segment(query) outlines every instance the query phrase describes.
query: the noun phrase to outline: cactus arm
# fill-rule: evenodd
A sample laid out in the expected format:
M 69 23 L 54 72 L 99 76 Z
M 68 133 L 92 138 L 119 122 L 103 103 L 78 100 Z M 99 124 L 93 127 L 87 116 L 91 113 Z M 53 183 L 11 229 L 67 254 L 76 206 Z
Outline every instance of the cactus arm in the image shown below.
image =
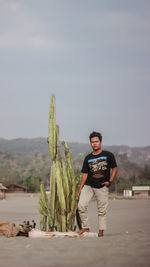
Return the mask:
M 59 203 L 60 214 L 61 214 L 62 230 L 64 232 L 66 232 L 66 206 L 64 193 L 62 180 L 60 166 L 58 161 L 56 161 L 56 177 L 57 191 L 57 195 Z
M 56 174 L 55 176 L 56 170 L 56 162 L 54 161 L 52 161 L 51 171 L 50 178 L 50 194 L 49 211 L 49 216 L 48 220 L 49 230 L 52 231 L 53 231 L 55 223 L 55 202 L 56 186 Z
M 56 158 L 56 122 L 55 105 L 55 97 L 53 94 L 51 97 L 50 111 L 49 114 L 49 150 L 52 161 L 53 160 Z
M 41 195 L 40 199 L 38 205 L 39 212 L 43 215 L 40 218 L 40 229 L 44 231 L 48 230 L 47 229 L 47 221 L 48 211 L 49 213 L 48 208 L 48 199 L 46 194 L 45 189 L 43 184 L 42 183 L 40 187 Z
M 43 231 L 47 231 L 47 217 L 43 216 L 40 216 L 40 229 Z

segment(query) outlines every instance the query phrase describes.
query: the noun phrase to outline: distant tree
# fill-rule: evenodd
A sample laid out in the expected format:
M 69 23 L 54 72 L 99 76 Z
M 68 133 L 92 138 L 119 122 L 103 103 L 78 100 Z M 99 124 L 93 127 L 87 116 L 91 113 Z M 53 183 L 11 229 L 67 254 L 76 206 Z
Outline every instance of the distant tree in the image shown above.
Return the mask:
M 27 186 L 27 191 L 30 192 L 38 192 L 40 191 L 40 187 L 41 181 L 42 180 L 41 177 L 35 177 L 31 175 L 32 176 L 27 177 L 24 182 L 24 185 Z
M 144 165 L 143 169 L 142 167 L 140 172 L 139 175 L 140 180 L 142 180 L 146 181 L 150 183 L 150 165 Z
M 123 193 L 123 190 L 130 189 L 131 189 L 133 184 L 131 180 L 130 179 L 126 179 L 120 176 L 116 176 L 110 188 L 110 192 L 115 192 L 116 194 L 119 193 Z

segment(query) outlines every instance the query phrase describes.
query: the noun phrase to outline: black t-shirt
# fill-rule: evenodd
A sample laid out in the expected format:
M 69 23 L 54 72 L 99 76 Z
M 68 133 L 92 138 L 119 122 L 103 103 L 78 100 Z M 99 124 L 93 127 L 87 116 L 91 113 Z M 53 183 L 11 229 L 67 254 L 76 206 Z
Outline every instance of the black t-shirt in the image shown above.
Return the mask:
M 116 160 L 113 154 L 113 153 L 106 151 L 102 151 L 102 152 L 96 155 L 94 155 L 91 153 L 85 157 L 83 164 L 83 166 L 81 171 L 84 173 L 88 173 L 88 176 L 86 181 L 85 184 L 95 188 L 99 188 L 103 187 L 102 183 L 106 181 L 109 181 L 110 177 L 110 170 L 113 168 L 117 167 Z

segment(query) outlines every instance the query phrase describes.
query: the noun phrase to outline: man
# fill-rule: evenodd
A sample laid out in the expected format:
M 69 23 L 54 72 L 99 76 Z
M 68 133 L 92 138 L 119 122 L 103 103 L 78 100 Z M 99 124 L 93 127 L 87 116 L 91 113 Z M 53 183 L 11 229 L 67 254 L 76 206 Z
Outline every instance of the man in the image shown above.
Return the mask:
M 98 236 L 101 237 L 103 236 L 103 233 L 106 228 L 106 212 L 108 204 L 108 189 L 115 177 L 117 172 L 117 166 L 116 161 L 114 155 L 110 152 L 101 150 L 102 140 L 102 135 L 97 132 L 92 132 L 89 137 L 91 146 L 94 151 L 85 157 L 82 169 L 83 174 L 81 183 L 78 194 L 79 200 L 78 209 L 82 224 L 82 228 L 77 232 L 80 234 L 90 231 L 88 224 L 88 204 L 90 200 L 91 200 L 93 196 L 96 198 L 98 211 L 98 217 L 99 231 Z

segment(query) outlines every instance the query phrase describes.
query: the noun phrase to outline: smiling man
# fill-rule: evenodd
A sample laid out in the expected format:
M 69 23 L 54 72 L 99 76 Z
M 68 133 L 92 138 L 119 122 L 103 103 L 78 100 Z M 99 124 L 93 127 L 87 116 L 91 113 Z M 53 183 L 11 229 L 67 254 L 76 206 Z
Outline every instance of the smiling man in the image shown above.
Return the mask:
M 94 151 L 85 157 L 82 169 L 83 174 L 81 183 L 78 194 L 79 200 L 78 209 L 82 224 L 82 229 L 77 232 L 80 234 L 90 231 L 88 224 L 88 205 L 93 196 L 96 198 L 98 211 L 98 219 L 99 229 L 98 236 L 101 237 L 103 236 L 103 233 L 106 228 L 106 215 L 108 203 L 108 195 L 109 187 L 113 181 L 116 175 L 117 171 L 117 166 L 116 161 L 114 156 L 111 152 L 105 151 L 101 149 L 102 143 L 102 135 L 97 132 L 92 132 L 89 137 L 91 146 Z

